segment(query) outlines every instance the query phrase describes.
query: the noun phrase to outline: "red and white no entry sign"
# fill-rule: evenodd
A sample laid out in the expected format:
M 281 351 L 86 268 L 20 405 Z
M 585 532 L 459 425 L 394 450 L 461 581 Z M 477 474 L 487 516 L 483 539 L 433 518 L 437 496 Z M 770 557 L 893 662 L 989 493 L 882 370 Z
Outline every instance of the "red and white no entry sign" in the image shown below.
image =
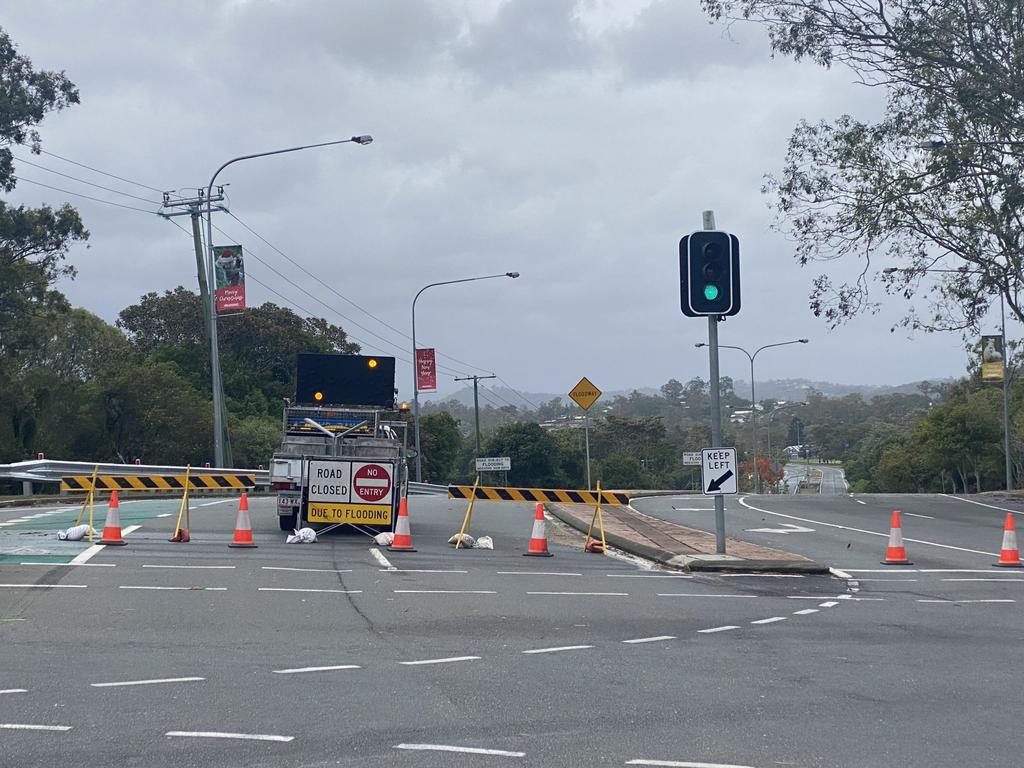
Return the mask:
M 378 503 L 389 503 L 392 484 L 390 468 L 376 464 L 365 464 L 358 468 L 353 475 L 352 488 L 356 496 L 365 502 Z

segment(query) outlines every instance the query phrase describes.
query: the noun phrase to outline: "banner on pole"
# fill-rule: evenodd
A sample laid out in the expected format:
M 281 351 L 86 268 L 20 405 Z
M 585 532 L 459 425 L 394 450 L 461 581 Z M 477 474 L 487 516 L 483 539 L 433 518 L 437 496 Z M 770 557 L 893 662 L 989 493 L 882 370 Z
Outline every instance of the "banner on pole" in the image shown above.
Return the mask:
M 1001 335 L 984 335 L 981 342 L 981 377 L 983 382 L 1001 382 L 1003 378 L 1003 357 L 1004 353 Z
M 241 313 L 245 308 L 245 280 L 242 247 L 238 245 L 214 246 L 215 294 L 217 315 L 221 316 Z
M 415 361 L 416 365 L 417 389 L 421 392 L 435 392 L 437 389 L 437 380 L 435 358 L 435 350 L 432 348 L 425 348 L 421 349 L 416 349 Z

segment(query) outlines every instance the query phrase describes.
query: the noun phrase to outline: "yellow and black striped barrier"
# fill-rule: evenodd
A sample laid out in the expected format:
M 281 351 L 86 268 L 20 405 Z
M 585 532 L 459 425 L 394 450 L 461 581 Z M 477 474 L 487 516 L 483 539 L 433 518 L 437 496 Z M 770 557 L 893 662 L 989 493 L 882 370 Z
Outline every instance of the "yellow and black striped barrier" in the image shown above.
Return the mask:
M 94 490 L 99 491 L 181 491 L 185 489 L 186 475 L 97 475 Z M 255 475 L 240 473 L 218 473 L 214 474 L 191 474 L 187 477 L 189 490 L 241 490 L 256 487 Z M 61 490 L 65 492 L 88 492 L 94 480 L 91 475 L 64 476 L 61 481 Z
M 598 493 L 590 491 L 576 490 L 493 487 L 477 487 L 469 486 L 448 486 L 449 499 L 471 499 L 497 501 L 524 502 L 594 504 L 598 504 Z M 602 504 L 619 505 L 629 505 L 629 494 L 624 492 L 601 491 L 600 500 Z

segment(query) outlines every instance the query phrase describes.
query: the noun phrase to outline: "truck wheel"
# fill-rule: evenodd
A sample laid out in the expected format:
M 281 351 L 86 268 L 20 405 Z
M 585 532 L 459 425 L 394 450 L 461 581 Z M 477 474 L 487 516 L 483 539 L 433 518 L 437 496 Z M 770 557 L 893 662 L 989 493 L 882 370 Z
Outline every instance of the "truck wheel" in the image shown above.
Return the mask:
M 293 532 L 295 528 L 296 520 L 296 513 L 292 513 L 289 515 L 285 515 L 279 516 L 279 526 L 282 531 Z

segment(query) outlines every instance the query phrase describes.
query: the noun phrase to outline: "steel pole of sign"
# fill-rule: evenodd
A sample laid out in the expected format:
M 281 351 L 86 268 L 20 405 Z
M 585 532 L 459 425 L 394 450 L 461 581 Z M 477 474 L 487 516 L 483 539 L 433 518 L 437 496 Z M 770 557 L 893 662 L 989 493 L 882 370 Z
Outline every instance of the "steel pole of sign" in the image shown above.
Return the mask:
M 1006 339 L 1005 320 L 1005 304 L 1003 292 L 1000 292 L 1002 352 L 1003 379 L 1002 383 L 1003 391 L 1003 417 L 1006 491 L 1013 491 L 1013 482 L 1012 465 L 1010 449 L 1010 426 L 1008 402 L 1008 374 L 1007 365 L 1008 351 Z
M 712 448 L 722 448 L 719 374 L 718 316 L 708 316 L 708 336 L 710 379 L 709 384 L 710 388 L 711 408 Z M 717 494 L 714 498 L 716 538 L 716 554 L 726 554 L 726 542 L 724 496 Z M 708 230 L 716 229 L 714 211 L 703 211 L 703 229 Z
M 589 448 L 589 409 L 584 410 L 585 426 L 585 436 L 586 466 L 587 488 L 588 491 L 592 490 L 591 479 L 590 446 Z

